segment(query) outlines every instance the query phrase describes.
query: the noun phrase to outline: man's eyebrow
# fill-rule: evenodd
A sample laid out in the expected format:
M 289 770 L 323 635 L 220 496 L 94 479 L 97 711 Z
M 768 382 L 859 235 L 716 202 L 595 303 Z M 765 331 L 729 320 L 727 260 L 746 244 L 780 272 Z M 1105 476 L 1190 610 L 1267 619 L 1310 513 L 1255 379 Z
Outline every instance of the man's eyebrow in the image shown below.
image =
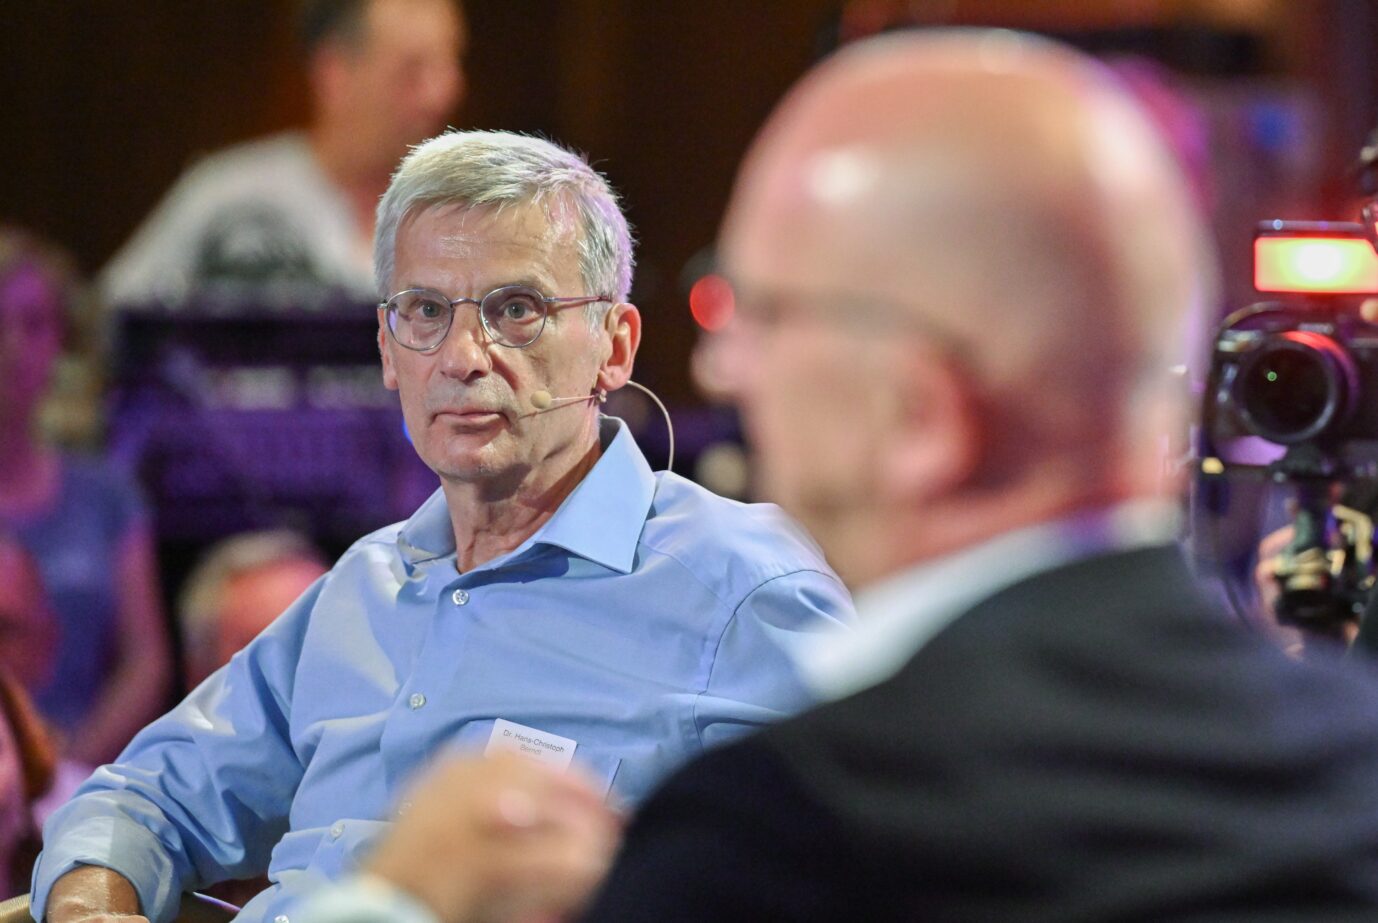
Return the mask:
M 531 275 L 518 277 L 487 289 L 490 291 L 496 288 L 515 285 L 520 285 L 532 288 L 548 296 L 558 294 L 553 291 L 554 286 L 553 279 Z

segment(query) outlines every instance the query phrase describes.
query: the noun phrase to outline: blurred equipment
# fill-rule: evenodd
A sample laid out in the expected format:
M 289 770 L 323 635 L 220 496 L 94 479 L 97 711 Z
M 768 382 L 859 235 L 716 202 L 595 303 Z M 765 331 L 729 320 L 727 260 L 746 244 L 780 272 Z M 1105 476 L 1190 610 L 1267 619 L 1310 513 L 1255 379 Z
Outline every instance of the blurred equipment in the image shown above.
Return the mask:
M 1345 623 L 1360 618 L 1374 584 L 1373 523 L 1370 515 L 1378 495 L 1378 334 L 1366 296 L 1378 295 L 1378 256 L 1360 224 L 1270 221 L 1258 226 L 1255 238 L 1255 289 L 1273 298 L 1231 314 L 1217 333 L 1206 388 L 1202 421 L 1200 477 L 1262 476 L 1292 489 L 1293 536 L 1275 570 L 1280 589 L 1276 613 L 1282 621 L 1338 635 Z
M 376 316 L 372 310 L 350 303 L 319 311 L 217 310 L 215 305 L 182 311 L 145 310 L 122 314 L 118 321 L 113 374 L 112 457 L 136 473 L 151 498 L 160 540 L 201 544 L 238 531 L 292 525 L 324 540 L 349 538 L 407 516 L 439 483 L 409 446 L 396 396 L 383 387 L 378 365 Z

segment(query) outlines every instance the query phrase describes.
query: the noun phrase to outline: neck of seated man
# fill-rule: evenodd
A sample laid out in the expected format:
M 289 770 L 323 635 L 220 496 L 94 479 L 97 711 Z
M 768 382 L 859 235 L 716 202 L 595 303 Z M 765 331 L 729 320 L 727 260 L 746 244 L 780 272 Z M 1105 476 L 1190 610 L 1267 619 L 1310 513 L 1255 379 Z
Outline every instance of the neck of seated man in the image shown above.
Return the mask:
M 552 458 L 537 467 L 524 467 L 505 475 L 474 480 L 441 479 L 456 542 L 456 562 L 459 572 L 468 572 L 517 548 L 540 529 L 595 466 L 602 453 L 595 421 L 591 441 L 564 455 L 573 457 L 571 462 Z

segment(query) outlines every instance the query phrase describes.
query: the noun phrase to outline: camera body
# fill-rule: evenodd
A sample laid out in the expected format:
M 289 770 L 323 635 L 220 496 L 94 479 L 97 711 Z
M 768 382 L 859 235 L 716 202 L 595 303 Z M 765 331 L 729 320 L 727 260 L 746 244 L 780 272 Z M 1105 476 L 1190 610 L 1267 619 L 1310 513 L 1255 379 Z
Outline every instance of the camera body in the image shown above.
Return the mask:
M 1217 331 L 1206 384 L 1198 446 L 1200 487 L 1209 495 L 1220 478 L 1253 475 L 1288 487 L 1293 536 L 1272 569 L 1280 592 L 1275 605 L 1279 620 L 1337 636 L 1364 611 L 1375 581 L 1373 508 L 1378 501 L 1378 332 L 1378 270 L 1378 255 L 1364 225 L 1271 221 L 1259 226 L 1255 236 L 1255 289 L 1270 299 L 1232 313 Z
M 1366 297 L 1378 296 L 1378 258 L 1359 224 L 1274 222 L 1261 224 L 1255 239 L 1255 282 L 1261 293 L 1275 297 L 1232 314 L 1221 327 L 1214 342 L 1202 423 L 1207 444 L 1229 462 L 1229 446 L 1242 441 L 1263 441 L 1275 447 L 1269 464 L 1285 475 L 1346 478 L 1378 475 L 1378 324 L 1365 319 L 1360 309 Z
M 1378 452 L 1378 326 L 1350 313 L 1334 312 L 1322 316 L 1278 304 L 1253 316 L 1254 322 L 1222 330 L 1216 341 L 1212 364 L 1217 427 L 1214 438 L 1256 437 L 1283 447 L 1309 445 L 1326 454 L 1356 460 L 1356 453 Z

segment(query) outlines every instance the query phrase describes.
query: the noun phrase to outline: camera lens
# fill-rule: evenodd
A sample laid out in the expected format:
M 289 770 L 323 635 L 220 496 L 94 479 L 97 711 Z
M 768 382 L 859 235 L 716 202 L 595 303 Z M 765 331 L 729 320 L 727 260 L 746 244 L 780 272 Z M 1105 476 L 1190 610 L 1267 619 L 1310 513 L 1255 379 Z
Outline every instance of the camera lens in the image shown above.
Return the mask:
M 1237 404 L 1244 422 L 1251 432 L 1274 443 L 1291 444 L 1321 437 L 1344 420 L 1357 382 L 1357 374 L 1347 353 L 1330 337 L 1307 331 L 1289 331 L 1269 340 L 1246 361 L 1236 385 Z

